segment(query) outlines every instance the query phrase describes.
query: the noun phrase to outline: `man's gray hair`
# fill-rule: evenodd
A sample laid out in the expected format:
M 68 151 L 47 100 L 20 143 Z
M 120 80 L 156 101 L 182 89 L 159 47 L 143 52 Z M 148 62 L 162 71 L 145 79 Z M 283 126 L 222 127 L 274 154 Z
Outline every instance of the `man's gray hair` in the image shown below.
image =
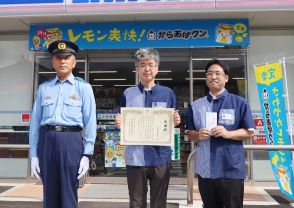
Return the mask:
M 154 59 L 154 62 L 155 60 L 157 67 L 159 64 L 160 58 L 159 53 L 158 51 L 152 48 L 142 48 L 140 49 L 139 49 L 135 52 L 134 57 L 135 65 L 137 66 L 139 61 L 147 59 Z

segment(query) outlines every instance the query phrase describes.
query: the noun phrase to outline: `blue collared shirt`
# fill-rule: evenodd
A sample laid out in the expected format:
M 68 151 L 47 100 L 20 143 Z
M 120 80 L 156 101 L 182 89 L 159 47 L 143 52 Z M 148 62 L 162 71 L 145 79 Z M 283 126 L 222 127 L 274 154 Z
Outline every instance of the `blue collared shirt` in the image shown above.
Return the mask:
M 167 87 L 157 84 L 149 90 L 144 90 L 144 88 L 140 83 L 139 85 L 132 87 L 127 88 L 124 92 L 121 101 L 121 107 L 141 107 L 152 108 L 161 107 L 172 108 L 176 108 L 176 99 L 174 91 Z M 126 145 L 125 159 L 126 165 L 135 166 L 150 166 L 169 165 L 171 162 L 171 147 L 161 146 L 135 145 Z
M 94 145 L 96 137 L 96 106 L 93 91 L 89 83 L 86 82 L 79 78 L 75 78 L 72 74 L 64 81 L 59 80 L 57 76 L 55 78 L 40 85 L 34 105 L 31 118 L 29 139 L 30 143 L 30 157 L 36 157 L 39 138 L 39 130 L 41 126 L 48 125 L 77 126 L 79 126 L 84 129 L 84 154 L 93 154 Z
M 198 142 L 196 147 L 195 164 L 195 172 L 204 178 L 210 178 L 214 179 L 218 178 L 239 179 L 245 179 L 245 162 L 243 145 L 243 141 L 231 140 L 225 139 L 221 137 L 215 137 L 211 136 L 209 139 L 203 140 Z M 245 99 L 239 96 L 230 93 L 226 90 L 214 99 L 210 93 L 206 96 L 198 99 L 189 105 L 186 123 L 186 129 L 199 131 L 202 128 L 206 128 L 206 112 L 217 112 L 217 124 L 223 126 L 230 131 L 242 128 L 247 129 L 255 128 L 250 108 Z

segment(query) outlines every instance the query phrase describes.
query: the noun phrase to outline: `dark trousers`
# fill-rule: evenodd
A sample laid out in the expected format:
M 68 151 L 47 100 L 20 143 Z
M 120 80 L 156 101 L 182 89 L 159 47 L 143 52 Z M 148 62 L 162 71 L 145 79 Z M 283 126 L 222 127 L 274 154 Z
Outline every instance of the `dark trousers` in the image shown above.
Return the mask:
M 40 132 L 40 136 L 38 146 L 38 154 L 43 185 L 44 208 L 78 208 L 78 195 L 77 197 L 78 182 L 77 178 L 79 165 L 82 155 L 83 147 L 81 133 L 79 132 L 58 132 L 41 129 Z
M 244 185 L 244 180 L 234 179 L 213 179 L 203 178 L 198 175 L 198 184 L 199 190 L 202 200 L 204 204 L 204 208 L 241 208 L 243 207 Z
M 127 166 L 127 177 L 129 193 L 130 203 L 130 208 L 147 208 L 147 195 L 148 189 L 147 182 L 149 179 L 150 189 L 150 208 L 166 208 L 167 192 L 169 183 L 170 175 L 170 164 L 165 166 L 150 166 L 146 167 L 132 166 Z

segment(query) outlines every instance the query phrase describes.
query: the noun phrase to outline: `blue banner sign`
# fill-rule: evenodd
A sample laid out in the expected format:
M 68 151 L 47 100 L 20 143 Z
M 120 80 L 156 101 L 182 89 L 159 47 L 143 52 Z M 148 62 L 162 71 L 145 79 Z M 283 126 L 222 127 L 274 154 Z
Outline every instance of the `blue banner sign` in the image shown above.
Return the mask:
M 43 3 L 41 4 L 48 3 L 62 3 L 65 1 L 63 0 L 0 0 L 0 4 L 34 4 Z
M 104 166 L 107 167 L 126 167 L 125 160 L 125 146 L 120 145 L 120 131 L 116 130 L 105 130 L 104 140 L 105 144 L 105 158 L 104 162 L 105 162 Z
M 287 118 L 285 109 L 283 81 L 282 62 L 277 62 L 275 63 L 267 64 L 255 67 L 255 74 L 261 107 L 261 111 L 263 116 L 267 144 L 274 145 L 291 145 L 288 129 Z M 292 199 L 294 199 L 294 178 L 292 169 L 292 158 L 291 151 L 281 151 L 270 151 L 269 154 L 272 167 L 275 176 L 279 185 L 281 192 L 285 194 Z
M 101 49 L 136 48 L 148 47 L 163 48 L 175 48 L 179 47 L 183 48 L 192 47 L 212 47 L 235 46 L 249 46 L 249 25 L 248 20 L 204 20 L 202 21 L 159 21 L 137 22 L 131 22 L 84 24 L 38 25 L 31 25 L 30 30 L 29 49 L 37 51 L 47 50 L 48 45 L 55 40 L 64 39 L 74 42 L 82 49 Z

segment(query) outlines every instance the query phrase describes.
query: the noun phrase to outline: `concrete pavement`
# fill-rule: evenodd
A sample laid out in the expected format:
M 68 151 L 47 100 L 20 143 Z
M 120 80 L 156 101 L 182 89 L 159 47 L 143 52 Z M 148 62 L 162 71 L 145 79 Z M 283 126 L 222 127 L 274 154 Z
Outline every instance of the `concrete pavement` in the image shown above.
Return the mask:
M 88 177 L 85 185 L 79 189 L 79 198 L 80 204 L 95 202 L 100 203 L 102 208 L 103 207 L 107 208 L 109 203 L 118 203 L 117 205 L 128 207 L 128 191 L 125 177 Z M 11 182 L 0 181 L 0 204 L 2 208 L 1 202 L 42 202 L 42 184 L 38 181 L 32 180 L 30 181 L 23 181 L 15 183 Z M 249 182 L 245 182 L 245 190 L 244 205 L 256 207 L 261 205 L 266 206 L 279 206 L 281 204 L 273 198 L 266 190 L 278 190 L 278 185 L 274 182 L 261 182 L 257 183 Z M 181 208 L 187 207 L 187 193 L 186 178 L 172 178 L 170 184 L 168 194 L 168 199 L 169 207 L 174 207 L 175 203 Z M 197 186 L 197 183 L 195 179 L 193 199 L 194 199 L 193 207 L 202 207 L 201 201 Z

